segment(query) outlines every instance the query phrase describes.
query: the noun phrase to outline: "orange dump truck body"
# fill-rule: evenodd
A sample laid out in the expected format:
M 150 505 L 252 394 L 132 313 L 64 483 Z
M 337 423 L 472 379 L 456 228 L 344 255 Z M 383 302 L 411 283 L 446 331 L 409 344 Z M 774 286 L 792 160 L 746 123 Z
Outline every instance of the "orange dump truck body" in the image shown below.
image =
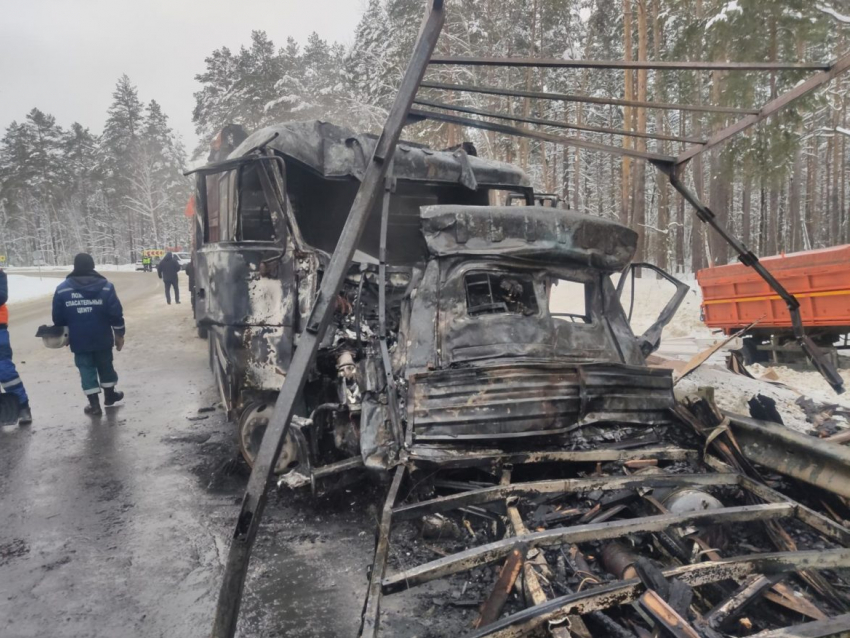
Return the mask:
M 836 333 L 850 332 L 850 245 L 763 258 L 761 262 L 781 284 L 800 301 L 802 321 L 807 328 L 817 327 L 831 329 Z M 776 328 L 791 328 L 790 315 L 784 302 L 755 271 L 741 264 L 731 264 L 701 270 L 696 275 L 703 294 L 703 320 L 709 328 L 722 328 L 727 335 L 758 321 L 758 330 Z

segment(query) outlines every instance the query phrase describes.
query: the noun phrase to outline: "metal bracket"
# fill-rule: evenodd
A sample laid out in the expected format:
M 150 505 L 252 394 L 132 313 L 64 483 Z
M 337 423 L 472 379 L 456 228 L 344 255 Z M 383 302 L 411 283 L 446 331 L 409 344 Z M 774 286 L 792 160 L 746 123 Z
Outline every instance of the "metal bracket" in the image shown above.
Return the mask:
M 755 270 L 782 299 L 788 307 L 794 334 L 798 343 L 816 368 L 837 394 L 844 392 L 844 381 L 835 367 L 806 333 L 799 310 L 800 306 L 799 302 L 761 263 L 758 258 L 750 249 L 718 223 L 713 213 L 701 201 L 679 178 L 681 167 L 665 162 L 651 162 L 660 170 L 668 176 L 671 184 L 695 210 L 699 219 L 711 226 L 738 255 L 741 263 Z

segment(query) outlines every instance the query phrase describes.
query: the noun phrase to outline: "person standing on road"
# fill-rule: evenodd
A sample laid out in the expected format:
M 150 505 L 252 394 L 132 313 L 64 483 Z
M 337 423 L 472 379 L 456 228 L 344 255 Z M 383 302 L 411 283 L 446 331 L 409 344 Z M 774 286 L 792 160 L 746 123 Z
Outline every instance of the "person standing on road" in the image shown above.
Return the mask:
M 176 304 L 180 304 L 178 278 L 178 274 L 180 270 L 180 264 L 169 251 L 156 267 L 160 278 L 164 281 L 166 301 L 170 306 L 171 302 L 170 291 L 173 287 Z
M 125 334 L 123 310 L 114 287 L 107 279 L 95 271 L 94 259 L 88 254 L 80 253 L 74 258 L 74 269 L 64 282 L 58 286 L 53 299 L 53 320 L 55 325 L 68 327 L 70 344 L 81 378 L 83 391 L 88 397 L 89 405 L 85 407 L 85 413 L 94 416 L 103 415 L 98 396 L 103 388 L 105 406 L 111 406 L 123 399 L 125 394 L 116 390 L 118 376 L 113 365 L 113 346 L 119 351 L 123 349 Z
M 19 411 L 18 416 L 20 424 L 25 425 L 32 423 L 32 416 L 27 393 L 14 364 L 8 329 L 9 315 L 6 304 L 8 300 L 8 281 L 6 273 L 0 268 L 0 388 L 5 392 L 16 396 L 18 400 Z
M 151 272 L 152 270 L 152 266 L 151 268 L 152 263 L 151 258 L 150 256 L 144 256 L 142 260 L 143 267 L 143 271 L 146 272 Z

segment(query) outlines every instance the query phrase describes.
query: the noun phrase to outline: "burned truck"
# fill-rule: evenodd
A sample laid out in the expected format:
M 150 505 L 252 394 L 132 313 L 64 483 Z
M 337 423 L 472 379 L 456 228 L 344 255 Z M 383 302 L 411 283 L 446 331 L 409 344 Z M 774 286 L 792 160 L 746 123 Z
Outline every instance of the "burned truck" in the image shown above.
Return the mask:
M 839 635 L 850 627 L 850 530 L 766 485 L 758 462 L 787 476 L 771 483 L 793 493 L 800 481 L 816 488 L 794 494 L 805 501 L 828 497 L 832 508 L 848 511 L 834 495 L 850 496 L 850 457 L 770 424 L 719 412 L 708 397 L 676 402 L 672 372 L 645 364 L 688 288 L 649 264 L 633 263 L 638 235 L 619 223 L 537 203 L 527 177 L 518 168 L 476 158 L 470 145 L 443 152 L 401 143 L 394 154 L 381 197 L 372 203 L 355 258 L 347 268 L 326 331 L 311 322 L 320 287 L 362 175 L 363 158 L 373 156 L 375 140 L 322 122 L 286 124 L 231 139 L 234 151 L 197 172 L 195 256 L 198 329 L 209 338 L 210 361 L 223 402 L 239 427 L 240 448 L 248 463 L 263 464 L 261 445 L 297 348 L 312 335 L 323 335 L 275 465 L 285 484 L 319 489 L 364 472 L 390 479 L 378 529 L 360 635 L 575 636 L 585 637 L 670 635 L 687 638 L 785 634 L 780 628 L 807 620 L 800 635 Z M 638 337 L 630 327 L 625 287 L 637 267 L 670 279 L 675 291 L 657 320 Z M 224 583 L 219 613 L 230 620 L 238 595 Z M 232 634 L 233 621 L 217 619 L 214 636 Z M 241 518 L 233 544 L 247 538 Z M 512 193 L 521 193 L 528 205 L 518 206 Z
M 536 200 L 526 175 L 514 166 L 479 159 L 470 145 L 439 152 L 415 144 L 400 144 L 394 157 L 384 198 L 375 203 L 335 309 L 334 320 L 322 343 L 276 469 L 296 483 L 359 467 L 387 470 L 403 458 L 440 460 L 464 447 L 561 444 L 572 435 L 587 441 L 592 430 L 602 437 L 606 422 L 638 426 L 664 422 L 674 401 L 670 373 L 645 367 L 645 360 L 688 288 L 680 284 L 660 320 L 639 338 L 632 333 L 613 280 L 631 265 L 637 237 L 632 230 L 610 221 L 552 207 L 507 205 L 519 193 L 532 205 Z M 320 121 L 269 127 L 246 138 L 223 160 L 198 171 L 196 199 L 196 319 L 200 331 L 209 337 L 210 362 L 224 404 L 239 427 L 240 449 L 252 464 L 295 348 L 308 323 L 320 281 L 358 187 L 365 160 L 372 155 L 375 140 Z

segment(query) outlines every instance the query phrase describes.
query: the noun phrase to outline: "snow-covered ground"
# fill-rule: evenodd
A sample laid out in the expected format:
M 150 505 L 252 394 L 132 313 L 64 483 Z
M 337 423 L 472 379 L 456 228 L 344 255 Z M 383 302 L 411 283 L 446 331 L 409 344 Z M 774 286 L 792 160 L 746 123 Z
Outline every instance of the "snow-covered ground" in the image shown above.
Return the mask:
M 676 392 L 681 395 L 695 391 L 702 386 L 714 386 L 716 402 L 723 409 L 746 415 L 750 413 L 746 402 L 757 393 L 774 399 L 786 425 L 800 431 L 809 432 L 814 428 L 796 402 L 802 396 L 809 397 L 819 403 L 837 404 L 850 410 L 850 399 L 835 394 L 819 373 L 813 370 L 791 369 L 783 366 L 769 367 L 754 365 L 747 368 L 756 379 L 750 379 L 724 369 L 727 351 L 741 346 L 736 339 L 716 354 L 698 369 L 677 383 Z M 686 361 L 726 337 L 708 329 L 700 319 L 701 290 L 695 280 L 687 277 L 678 277 L 691 286 L 691 290 L 670 325 L 665 329 L 658 355 L 670 359 Z M 673 294 L 673 286 L 662 280 L 644 278 L 635 280 L 636 298 L 632 319 L 634 333 L 640 334 L 655 320 Z M 850 388 L 850 370 L 840 370 L 846 384 Z M 629 290 L 624 290 L 623 301 L 628 313 Z M 762 381 L 761 377 L 768 373 L 776 379 Z
M 4 268 L 8 272 L 24 272 L 29 273 L 41 271 L 44 272 L 63 272 L 70 273 L 73 269 L 73 265 L 66 265 L 62 266 L 45 266 L 40 268 L 34 267 L 24 267 L 16 266 Z M 97 264 L 95 270 L 105 272 L 131 272 L 135 270 L 135 264 Z
M 9 300 L 10 305 L 37 298 L 52 295 L 61 281 L 55 277 L 43 277 L 15 274 L 8 274 Z
M 73 266 L 68 266 L 44 267 L 40 269 L 42 273 L 51 273 L 53 276 L 39 276 L 39 269 L 13 267 L 4 269 L 7 273 L 9 289 L 9 305 L 52 295 L 61 280 L 56 277 L 54 273 L 69 273 L 73 270 Z M 135 270 L 134 264 L 120 265 L 103 264 L 97 267 L 98 272 L 122 272 Z

